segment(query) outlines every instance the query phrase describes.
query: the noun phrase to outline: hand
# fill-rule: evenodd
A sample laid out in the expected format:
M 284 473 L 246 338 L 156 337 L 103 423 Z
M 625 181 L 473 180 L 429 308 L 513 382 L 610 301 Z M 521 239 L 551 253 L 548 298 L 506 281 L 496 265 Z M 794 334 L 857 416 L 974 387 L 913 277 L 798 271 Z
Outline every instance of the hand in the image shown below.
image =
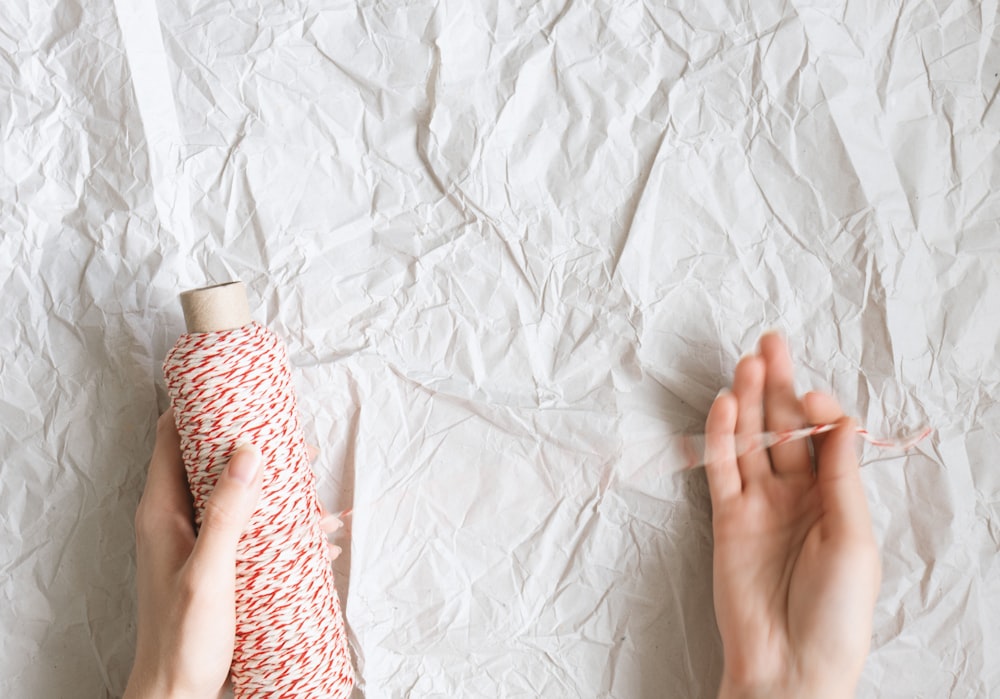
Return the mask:
M 235 584 L 237 544 L 256 507 L 261 487 L 260 453 L 250 444 L 237 449 L 218 481 L 204 513 L 201 529 L 195 537 L 193 512 L 172 409 L 158 419 L 156 440 L 145 487 L 136 515 L 139 614 L 136 657 L 125 694 L 126 699 L 146 697 L 218 697 L 230 670 L 235 639 Z M 320 525 L 328 535 L 342 527 L 341 520 L 323 510 Z M 333 559 L 340 553 L 340 546 L 329 545 Z M 317 450 L 309 448 L 312 457 Z
M 707 417 L 706 467 L 713 509 L 714 555 L 714 596 L 717 620 L 724 647 L 724 670 L 719 697 L 852 697 L 869 648 L 874 607 L 880 581 L 880 564 L 855 450 L 855 422 L 844 415 L 833 397 L 813 392 L 799 399 L 794 392 L 792 365 L 783 338 L 770 333 L 760 340 L 760 353 L 742 359 L 736 369 L 732 392 L 719 394 Z M 816 469 L 805 441 L 791 442 L 736 458 L 733 435 L 782 430 L 837 421 L 834 431 L 813 438 Z
M 156 441 L 145 488 L 136 515 L 138 622 L 136 657 L 125 694 L 126 699 L 145 697 L 217 697 L 229 674 L 235 639 L 235 587 L 237 544 L 256 507 L 261 485 L 260 451 L 248 444 L 236 450 L 207 502 L 200 531 L 195 537 L 192 506 L 172 410 L 168 410 L 158 420 Z

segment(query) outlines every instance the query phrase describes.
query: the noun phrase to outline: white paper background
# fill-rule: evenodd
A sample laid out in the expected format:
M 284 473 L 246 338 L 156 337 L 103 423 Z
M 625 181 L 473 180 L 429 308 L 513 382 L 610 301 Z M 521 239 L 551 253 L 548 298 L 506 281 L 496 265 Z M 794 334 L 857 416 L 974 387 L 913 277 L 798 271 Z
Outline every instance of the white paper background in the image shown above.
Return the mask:
M 0 12 L 0 266 L 5 312 L 0 315 L 0 517 L 3 521 L 0 694 L 11 697 L 119 696 L 133 656 L 134 625 L 132 520 L 164 395 L 159 365 L 182 326 L 177 292 L 234 277 L 248 282 L 257 317 L 288 340 L 327 505 L 355 508 L 351 549 L 338 564 L 365 697 L 711 697 L 722 667 L 711 602 L 709 507 L 703 475 L 669 476 L 672 457 L 661 452 L 666 436 L 698 426 L 713 396 L 764 328 L 788 332 L 803 387 L 831 388 L 873 432 L 893 435 L 929 422 L 938 432 L 908 458 L 871 462 L 864 475 L 885 560 L 872 651 L 858 694 L 863 697 L 1000 697 L 1000 406 L 1000 194 L 997 1 L 753 2 L 299 2 L 13 1 Z

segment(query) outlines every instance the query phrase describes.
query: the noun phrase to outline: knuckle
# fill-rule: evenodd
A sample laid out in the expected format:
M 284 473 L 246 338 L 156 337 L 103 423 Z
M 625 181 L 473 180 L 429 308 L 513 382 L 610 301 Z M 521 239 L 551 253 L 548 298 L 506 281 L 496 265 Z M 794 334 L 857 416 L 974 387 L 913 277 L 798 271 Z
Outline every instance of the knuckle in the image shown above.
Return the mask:
M 143 498 L 138 505 L 134 518 L 134 529 L 137 548 L 145 546 L 150 542 L 158 540 L 175 540 L 192 535 L 192 526 L 190 520 L 181 513 L 166 510 L 157 507 L 152 503 Z

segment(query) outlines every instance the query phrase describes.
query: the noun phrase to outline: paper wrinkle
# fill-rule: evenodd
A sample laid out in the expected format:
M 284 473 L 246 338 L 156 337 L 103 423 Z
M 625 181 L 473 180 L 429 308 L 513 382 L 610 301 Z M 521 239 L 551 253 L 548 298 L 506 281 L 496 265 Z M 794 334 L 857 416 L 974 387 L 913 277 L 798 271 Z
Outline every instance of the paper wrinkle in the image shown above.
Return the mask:
M 3 521 L 0 696 L 121 696 L 132 659 L 135 628 L 133 518 L 164 397 L 161 360 L 182 329 L 178 292 L 239 277 L 247 283 L 254 315 L 288 342 L 308 440 L 317 445 L 320 495 L 331 512 L 352 509 L 336 568 L 365 697 L 714 697 L 723 665 L 712 605 L 710 506 L 703 474 L 671 475 L 673 436 L 701 429 L 710 402 L 766 327 L 787 332 L 802 388 L 831 390 L 870 432 L 891 436 L 928 424 L 936 434 L 903 459 L 864 448 L 864 481 L 883 554 L 884 581 L 859 696 L 991 696 L 1000 684 L 1000 477 L 994 459 L 1000 444 L 1000 252 L 996 244 L 1000 215 L 997 3 L 722 3 L 490 2 L 274 4 L 119 2 L 13 2 L 0 17 L 0 86 L 0 270 L 7 313 L 0 314 L 0 517 Z

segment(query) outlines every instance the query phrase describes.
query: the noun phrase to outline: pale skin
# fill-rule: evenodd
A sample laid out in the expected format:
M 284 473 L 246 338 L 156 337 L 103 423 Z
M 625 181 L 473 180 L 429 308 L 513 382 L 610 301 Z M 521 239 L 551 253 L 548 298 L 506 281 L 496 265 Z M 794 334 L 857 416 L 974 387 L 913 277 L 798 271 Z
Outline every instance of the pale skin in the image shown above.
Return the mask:
M 205 510 L 200 531 L 195 535 L 193 511 L 172 410 L 168 410 L 158 420 L 156 442 L 148 470 L 147 481 L 136 515 L 138 626 L 135 661 L 124 696 L 128 699 L 160 698 L 197 699 L 218 697 L 228 677 L 235 640 L 235 592 L 237 544 L 256 507 L 261 487 L 260 453 L 251 444 L 238 447 L 220 478 Z M 320 526 L 329 534 L 341 527 L 341 521 L 325 512 Z M 333 557 L 340 553 L 339 547 L 330 546 Z
M 792 366 L 784 339 L 769 333 L 760 340 L 759 352 L 743 358 L 736 368 L 732 390 L 718 395 L 707 418 L 707 472 L 713 509 L 714 554 L 713 565 L 716 615 L 724 649 L 724 671 L 719 698 L 740 697 L 853 697 L 870 644 L 873 612 L 881 576 L 880 562 L 856 455 L 855 421 L 845 417 L 835 399 L 819 392 L 798 397 L 794 391 Z M 815 469 L 806 442 L 798 441 L 735 458 L 733 435 L 788 429 L 830 422 L 838 423 L 835 431 L 813 438 Z
M 719 394 L 707 418 L 706 468 L 713 509 L 715 610 L 724 651 L 724 669 L 719 698 L 806 697 L 813 699 L 852 697 L 869 648 L 874 605 L 880 581 L 880 563 L 858 465 L 854 421 L 845 417 L 835 399 L 819 392 L 797 397 L 792 380 L 792 366 L 784 340 L 774 333 L 761 338 L 759 352 L 743 358 L 736 368 L 732 391 Z M 249 445 L 237 450 L 215 488 L 197 537 L 172 411 L 161 416 L 146 486 L 136 516 L 139 615 L 136 658 L 125 695 L 128 699 L 151 697 L 218 697 L 228 677 L 235 635 L 235 566 L 237 543 L 256 506 L 260 490 L 259 453 Z M 794 442 L 736 458 L 733 436 L 837 422 L 837 429 L 812 439 L 816 465 L 804 441 Z M 341 526 L 338 519 L 327 514 L 322 522 L 329 533 Z

